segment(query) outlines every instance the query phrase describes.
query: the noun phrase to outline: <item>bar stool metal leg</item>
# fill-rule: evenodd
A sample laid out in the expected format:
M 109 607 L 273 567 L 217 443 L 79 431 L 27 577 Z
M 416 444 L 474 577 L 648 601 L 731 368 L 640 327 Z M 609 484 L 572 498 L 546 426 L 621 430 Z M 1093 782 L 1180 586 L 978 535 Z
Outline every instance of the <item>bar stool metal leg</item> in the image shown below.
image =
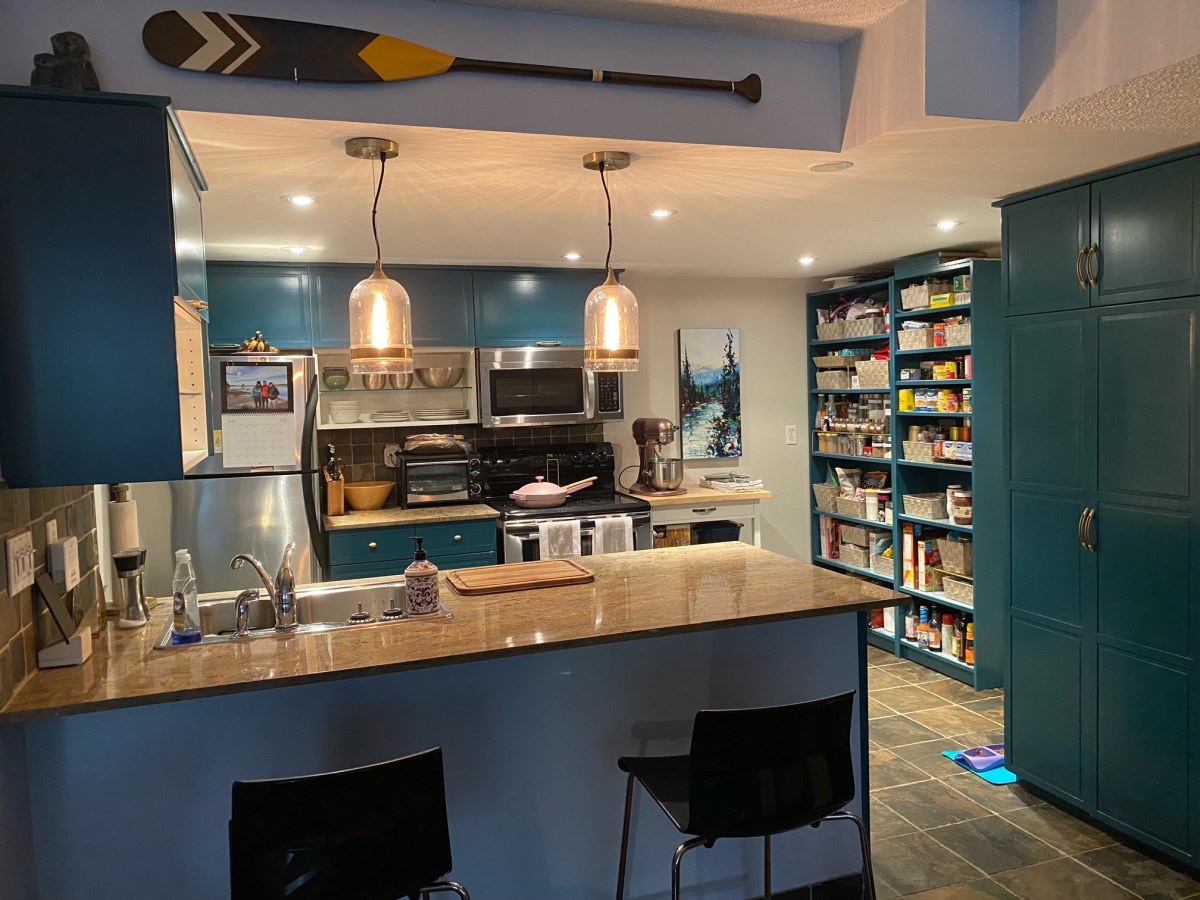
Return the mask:
M 463 900 L 470 900 L 470 896 L 467 890 L 460 884 L 456 882 L 436 882 L 423 889 L 421 893 L 423 900 L 427 900 L 430 895 L 437 892 L 452 892 L 456 894 Z
M 631 821 L 631 817 L 634 788 L 634 776 L 630 774 L 627 780 L 627 785 L 622 836 L 619 865 L 618 882 L 615 900 L 623 900 L 626 872 L 627 856 Z
M 863 820 L 855 814 L 844 810 L 826 816 L 822 821 L 843 820 L 852 821 L 858 829 L 863 859 L 864 900 L 876 900 L 876 894 L 874 885 L 869 833 Z
M 680 870 L 682 859 L 688 851 L 698 846 L 703 846 L 710 849 L 716 840 L 702 837 L 696 837 L 678 846 L 674 853 L 672 863 L 672 875 L 671 900 L 681 900 L 681 874 Z
M 771 857 L 771 837 L 769 834 L 764 837 L 764 900 L 772 900 Z

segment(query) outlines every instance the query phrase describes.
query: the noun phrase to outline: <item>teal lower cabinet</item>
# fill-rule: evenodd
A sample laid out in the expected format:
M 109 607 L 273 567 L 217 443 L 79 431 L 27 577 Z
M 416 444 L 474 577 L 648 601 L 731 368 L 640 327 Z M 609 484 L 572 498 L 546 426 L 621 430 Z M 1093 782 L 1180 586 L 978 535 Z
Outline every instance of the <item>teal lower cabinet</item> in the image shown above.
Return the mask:
M 497 531 L 494 519 L 483 519 L 446 523 L 383 527 L 331 532 L 329 536 L 329 576 L 332 581 L 402 574 L 413 558 L 416 537 L 421 536 L 430 561 L 442 569 L 464 568 L 497 564 Z

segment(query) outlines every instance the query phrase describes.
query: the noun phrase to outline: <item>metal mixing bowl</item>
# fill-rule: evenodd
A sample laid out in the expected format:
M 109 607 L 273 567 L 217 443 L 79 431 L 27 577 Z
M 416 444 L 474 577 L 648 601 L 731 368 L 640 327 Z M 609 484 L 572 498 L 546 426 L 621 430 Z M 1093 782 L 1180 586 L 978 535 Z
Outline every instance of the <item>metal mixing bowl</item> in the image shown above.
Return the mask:
M 651 486 L 657 490 L 675 490 L 681 486 L 684 475 L 683 458 L 660 458 L 654 461 L 650 482 Z
M 440 367 L 423 367 L 415 369 L 416 378 L 425 386 L 431 388 L 448 388 L 457 385 L 464 373 L 464 367 L 456 366 L 442 366 Z
M 388 384 L 391 388 L 398 389 L 405 389 L 410 388 L 413 382 L 413 373 L 405 374 L 390 374 L 387 376 Z
M 379 373 L 370 373 L 361 375 L 364 388 L 371 390 L 378 390 L 383 388 L 387 385 L 388 375 Z

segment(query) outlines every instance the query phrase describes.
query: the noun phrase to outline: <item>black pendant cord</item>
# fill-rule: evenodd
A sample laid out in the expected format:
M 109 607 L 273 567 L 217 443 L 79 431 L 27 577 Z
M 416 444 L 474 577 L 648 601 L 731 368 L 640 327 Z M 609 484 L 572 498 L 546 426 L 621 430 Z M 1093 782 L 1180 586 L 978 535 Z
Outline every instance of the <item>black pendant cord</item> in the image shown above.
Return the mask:
M 386 156 L 380 155 L 380 171 L 378 183 L 374 197 L 371 220 L 373 236 L 376 249 L 376 261 L 377 265 L 381 265 L 381 256 L 379 239 L 376 220 L 379 200 L 381 193 L 385 170 L 386 162 Z
M 599 171 L 606 199 L 607 213 L 608 247 L 606 257 L 606 271 L 611 273 L 611 257 L 613 244 L 612 223 L 612 202 L 605 174 L 606 166 L 602 161 L 599 166 Z

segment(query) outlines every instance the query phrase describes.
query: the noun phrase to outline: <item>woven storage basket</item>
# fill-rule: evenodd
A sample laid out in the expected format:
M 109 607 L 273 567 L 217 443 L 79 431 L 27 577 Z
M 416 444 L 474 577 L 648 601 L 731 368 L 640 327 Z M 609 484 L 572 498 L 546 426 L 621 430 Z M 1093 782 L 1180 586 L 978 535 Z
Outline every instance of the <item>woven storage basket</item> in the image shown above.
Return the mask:
M 813 490 L 818 510 L 828 512 L 837 512 L 836 500 L 839 489 L 838 485 L 826 484 L 813 484 Z
M 946 342 L 947 346 L 956 346 L 969 345 L 971 342 L 971 324 L 968 322 L 963 324 L 946 326 L 945 330 Z
M 840 355 L 834 355 L 816 356 L 812 358 L 814 365 L 817 369 L 846 368 L 850 367 L 861 361 L 869 358 L 869 354 Z
M 862 568 L 867 568 L 869 565 L 869 555 L 867 550 L 850 544 L 844 543 L 840 545 L 840 558 L 842 562 Z
M 879 575 L 889 578 L 893 578 L 895 573 L 894 567 L 895 563 L 893 559 L 878 555 L 871 558 L 871 569 Z
M 933 337 L 934 329 L 929 328 L 925 329 L 898 330 L 897 337 L 899 349 L 904 350 L 912 350 L 929 348 L 933 346 Z
M 816 372 L 817 388 L 827 390 L 842 390 L 849 389 L 851 385 L 851 377 L 848 371 L 844 369 L 830 369 Z
M 869 541 L 868 531 L 866 527 L 843 523 L 840 530 L 841 538 L 843 543 L 863 547 L 869 547 Z
M 841 320 L 822 324 L 817 324 L 817 336 L 819 340 L 833 340 L 845 338 L 845 322 Z
M 845 338 L 865 337 L 885 333 L 887 326 L 885 317 L 877 316 L 845 322 Z
M 885 360 L 869 360 L 855 363 L 855 368 L 858 375 L 860 388 L 878 388 L 885 389 L 889 387 L 889 362 Z
M 932 462 L 935 444 L 930 442 L 903 441 L 904 459 L 912 461 Z
M 956 575 L 970 576 L 973 572 L 973 544 L 968 541 L 953 541 L 945 539 L 938 539 L 937 544 L 942 562 L 942 567 L 946 572 Z
M 973 582 L 957 579 L 953 577 L 943 577 L 943 591 L 948 599 L 969 606 L 973 606 Z
M 856 500 L 839 496 L 836 500 L 837 512 L 842 515 L 858 518 L 866 518 L 866 504 L 865 500 Z
M 909 515 L 927 519 L 941 520 L 947 518 L 947 507 L 946 496 L 944 492 L 936 493 L 910 494 L 903 494 L 903 512 Z M 839 497 L 839 513 L 841 501 Z

